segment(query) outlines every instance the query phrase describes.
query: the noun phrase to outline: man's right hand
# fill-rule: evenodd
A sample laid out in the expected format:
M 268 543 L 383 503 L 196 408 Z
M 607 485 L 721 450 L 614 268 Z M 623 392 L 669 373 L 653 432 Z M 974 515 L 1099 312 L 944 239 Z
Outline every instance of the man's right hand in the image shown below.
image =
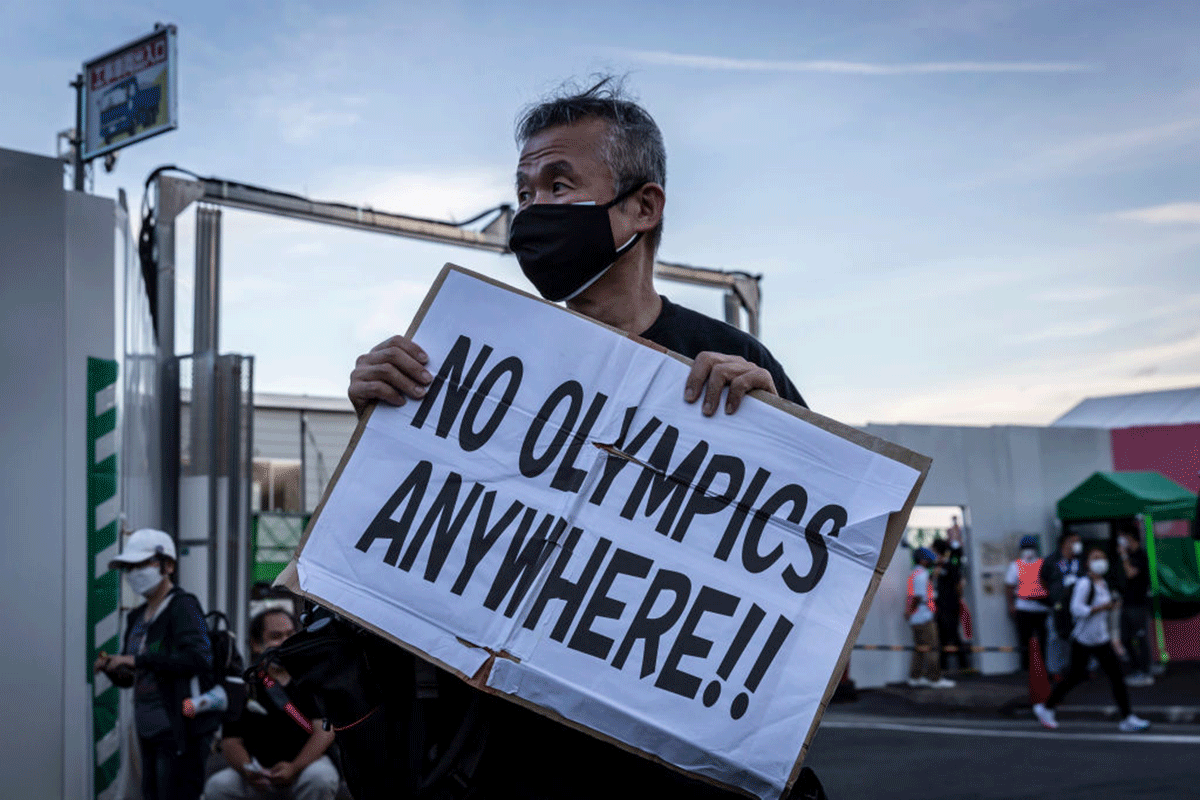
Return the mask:
M 405 336 L 396 335 L 380 343 L 369 352 L 359 357 L 351 374 L 348 395 L 358 416 L 362 416 L 370 403 L 379 400 L 398 406 L 404 404 L 406 398 L 421 399 L 434 377 L 425 367 L 429 359 L 427 353 Z

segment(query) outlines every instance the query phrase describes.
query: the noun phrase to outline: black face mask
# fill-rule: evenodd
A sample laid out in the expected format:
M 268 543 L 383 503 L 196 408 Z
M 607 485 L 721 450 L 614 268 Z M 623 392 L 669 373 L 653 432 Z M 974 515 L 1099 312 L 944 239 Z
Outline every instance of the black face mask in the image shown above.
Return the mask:
M 642 237 L 642 233 L 637 234 L 619 250 L 615 248 L 608 210 L 642 187 L 645 183 L 634 186 L 604 205 L 558 204 L 540 204 L 527 206 L 516 214 L 510 228 L 509 247 L 516 256 L 524 274 L 545 299 L 555 302 L 569 299 L 577 295 L 597 280 L 625 253 L 632 249 Z

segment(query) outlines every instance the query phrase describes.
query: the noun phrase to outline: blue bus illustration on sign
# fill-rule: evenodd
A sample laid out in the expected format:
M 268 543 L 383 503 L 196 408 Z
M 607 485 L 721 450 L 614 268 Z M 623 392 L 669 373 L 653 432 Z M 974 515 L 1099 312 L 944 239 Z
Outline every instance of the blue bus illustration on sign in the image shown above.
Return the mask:
M 161 88 L 155 85 L 140 88 L 135 75 L 124 80 L 105 91 L 101 98 L 100 123 L 100 132 L 106 145 L 110 143 L 117 135 L 124 132 L 131 136 L 135 134 L 138 127 L 150 127 L 157 120 L 161 98 Z

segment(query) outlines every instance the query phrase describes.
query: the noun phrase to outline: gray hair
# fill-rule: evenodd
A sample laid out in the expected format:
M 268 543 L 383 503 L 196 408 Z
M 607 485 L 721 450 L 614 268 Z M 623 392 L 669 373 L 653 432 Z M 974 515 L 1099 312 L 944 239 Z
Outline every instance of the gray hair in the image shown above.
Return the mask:
M 582 90 L 572 82 L 565 83 L 552 95 L 526 108 L 518 117 L 515 137 L 519 148 L 523 148 L 530 138 L 549 128 L 571 124 L 589 118 L 598 118 L 607 122 L 609 131 L 601 156 L 614 175 L 614 197 L 645 182 L 652 182 L 666 187 L 666 151 L 661 131 L 648 112 L 625 94 L 624 79 L 604 74 L 589 88 Z M 662 235 L 662 220 L 647 236 L 652 252 L 656 251 Z

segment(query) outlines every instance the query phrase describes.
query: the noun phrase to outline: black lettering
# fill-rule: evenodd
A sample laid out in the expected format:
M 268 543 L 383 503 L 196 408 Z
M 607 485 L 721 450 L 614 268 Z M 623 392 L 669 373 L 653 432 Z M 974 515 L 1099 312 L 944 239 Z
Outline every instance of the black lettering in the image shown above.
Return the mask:
M 383 559 L 385 563 L 394 566 L 401 552 L 407 533 L 411 526 L 417 510 L 422 500 L 432 472 L 432 464 L 428 461 L 421 461 L 412 470 L 372 520 L 356 544 L 356 548 L 363 552 L 367 552 L 371 544 L 377 539 L 389 539 L 391 543 Z M 400 521 L 393 520 L 392 516 L 406 497 L 410 498 Z
M 656 574 L 611 663 L 618 670 L 622 669 L 636 641 L 643 640 L 643 654 L 640 678 L 644 678 L 657 671 L 657 656 L 659 640 L 679 619 L 686 607 L 690 595 L 691 581 L 685 574 L 670 570 L 660 569 Z M 672 592 L 674 597 L 666 611 L 658 617 L 650 616 L 658 599 L 665 592 Z
M 495 611 L 512 589 L 512 594 L 504 615 L 510 618 L 523 600 L 534 580 L 548 559 L 551 552 L 568 524 L 565 520 L 546 513 L 538 529 L 526 545 L 524 540 L 531 517 L 528 512 L 519 527 L 497 572 L 483 605 L 490 610 Z
M 462 476 L 451 472 L 427 512 L 402 559 L 399 566 L 406 571 L 410 569 L 430 531 L 436 526 L 436 530 L 424 576 L 425 581 L 435 582 L 456 539 L 483 490 L 483 485 L 477 482 L 471 488 L 461 508 L 456 509 Z
M 638 407 L 629 407 L 626 411 L 619 437 L 612 447 L 629 456 L 635 456 L 662 423 L 657 417 L 652 417 L 630 442 L 628 447 L 625 447 L 625 439 L 628 434 L 637 411 Z M 588 502 L 594 505 L 601 505 L 612 483 L 621 470 L 628 464 L 629 460 L 617 455 L 610 454 L 605 461 L 603 472 Z
M 642 500 L 646 497 L 645 516 L 652 516 L 666 500 L 667 504 L 656 526 L 657 532 L 667 535 L 686 496 L 688 489 L 707 453 L 709 446 L 706 441 L 701 440 L 682 461 L 675 471 L 668 474 L 671 457 L 678 439 L 678 430 L 672 426 L 668 426 L 648 461 L 650 467 L 644 467 L 621 512 L 621 516 L 627 519 L 633 519 Z
M 516 356 L 510 356 L 499 362 L 488 374 L 481 383 L 463 417 L 459 433 L 460 445 L 464 451 L 471 452 L 483 446 L 495 432 L 510 407 L 519 387 L 523 374 L 523 364 Z M 474 430 L 474 422 L 482 407 L 485 400 L 491 393 L 497 381 L 507 374 L 508 379 L 504 392 L 488 420 L 479 431 Z
M 714 454 L 697 484 L 692 491 L 686 504 L 683 508 L 671 537 L 674 541 L 682 541 L 693 518 L 698 514 L 712 514 L 717 513 L 729 505 L 740 489 L 745 472 L 745 467 L 741 459 L 730 455 Z M 726 486 L 723 494 L 712 496 L 708 494 L 713 482 L 718 475 L 726 475 Z
M 445 384 L 446 395 L 435 433 L 438 437 L 447 438 L 469 391 L 480 371 L 492 352 L 492 347 L 484 344 L 464 380 L 462 374 L 471 345 L 469 337 L 460 335 L 440 367 L 411 423 L 413 427 L 422 428 Z
M 519 456 L 519 467 L 523 476 L 531 478 L 539 475 L 546 470 L 557 456 L 568 438 L 577 418 L 583 402 L 583 390 L 581 385 L 572 379 L 559 385 L 550 395 L 543 404 L 532 421 L 522 444 Z M 541 456 L 534 456 L 534 449 L 542 431 L 563 400 L 570 400 L 565 417 L 555 432 L 550 444 Z
M 492 491 L 484 495 L 483 502 L 470 541 L 464 565 L 451 590 L 453 594 L 461 595 L 465 589 L 479 563 L 483 559 L 500 536 L 524 506 L 520 501 L 514 501 L 494 526 L 488 527 L 496 492 Z M 527 520 L 523 523 L 526 530 L 532 523 L 532 519 L 537 513 L 530 508 L 527 512 Z
M 583 420 L 572 436 L 562 460 L 551 483 L 552 488 L 570 493 L 579 492 L 587 473 L 574 467 L 575 462 L 608 398 L 603 393 L 597 393 L 585 414 Z
M 696 635 L 695 630 L 704 613 L 715 613 L 724 616 L 733 616 L 740 602 L 737 597 L 707 586 L 702 586 L 690 611 L 682 626 L 655 682 L 656 687 L 691 699 L 695 697 L 701 682 L 699 677 L 679 669 L 679 663 L 685 655 L 706 658 L 712 647 L 712 641 Z
M 822 529 L 827 522 L 833 522 L 829 537 L 837 537 L 849 518 L 846 509 L 838 505 L 832 504 L 823 507 L 815 513 L 806 526 L 805 537 L 810 549 L 812 561 L 809 571 L 801 577 L 790 564 L 784 570 L 782 576 L 787 587 L 797 593 L 805 593 L 811 590 L 823 576 L 827 567 L 828 557 L 827 546 L 822 535 Z
M 644 578 L 648 575 L 653 563 L 651 559 L 622 549 L 617 548 L 597 583 L 596 588 L 583 611 L 578 624 L 567 646 L 572 649 L 606 660 L 615 640 L 590 630 L 592 623 L 598 618 L 619 619 L 625 608 L 625 603 L 608 596 L 608 592 L 618 575 L 628 575 L 638 578 Z
M 767 569 L 783 555 L 783 546 L 781 542 L 769 553 L 764 555 L 758 551 L 760 540 L 768 521 L 774 513 L 788 503 L 792 503 L 792 509 L 786 519 L 793 524 L 798 524 L 801 520 L 807 504 L 807 493 L 803 488 L 795 484 L 788 484 L 776 491 L 755 513 L 749 525 L 743 542 L 742 559 L 743 566 L 751 573 L 758 573 Z
M 721 540 L 714 554 L 715 558 L 724 561 L 728 559 L 746 518 L 771 474 L 769 471 L 759 467 L 748 486 L 745 493 L 736 505 L 733 513 Z
M 548 602 L 552 600 L 561 600 L 565 603 L 549 638 L 562 642 L 611 544 L 610 540 L 601 537 L 597 542 L 579 577 L 574 582 L 562 576 L 570 560 L 582 530 L 574 527 L 541 590 L 535 603 L 524 623 L 525 628 L 534 629 Z

